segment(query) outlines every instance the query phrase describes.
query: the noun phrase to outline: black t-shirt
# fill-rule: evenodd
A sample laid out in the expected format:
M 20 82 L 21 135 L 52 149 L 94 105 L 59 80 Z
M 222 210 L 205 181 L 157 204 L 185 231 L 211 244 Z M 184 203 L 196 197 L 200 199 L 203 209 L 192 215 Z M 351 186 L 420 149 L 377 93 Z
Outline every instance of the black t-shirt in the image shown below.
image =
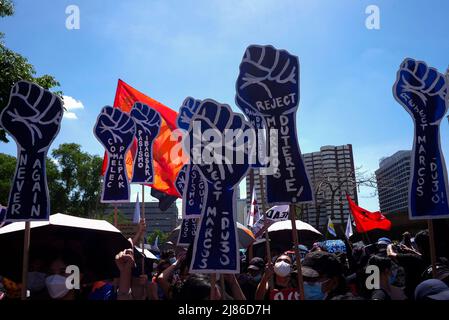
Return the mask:
M 405 274 L 405 287 L 404 291 L 409 299 L 414 299 L 414 292 L 416 287 L 422 280 L 422 274 L 426 269 L 428 265 L 428 260 L 419 255 L 411 253 L 401 254 L 403 253 L 398 253 L 396 257 L 399 264 L 404 268 Z

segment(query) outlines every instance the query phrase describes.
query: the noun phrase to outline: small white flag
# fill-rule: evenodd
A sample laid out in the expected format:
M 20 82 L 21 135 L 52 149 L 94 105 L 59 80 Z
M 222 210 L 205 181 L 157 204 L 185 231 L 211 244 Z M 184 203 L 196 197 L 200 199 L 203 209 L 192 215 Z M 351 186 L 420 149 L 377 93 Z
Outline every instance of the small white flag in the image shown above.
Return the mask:
M 249 227 L 253 227 L 254 225 L 260 218 L 259 207 L 258 209 L 257 199 L 256 195 L 255 188 L 253 188 L 252 196 L 248 218 L 247 225 Z
M 159 235 L 157 235 L 152 246 L 152 250 L 156 251 L 160 251 L 158 247 L 158 245 Z
M 139 195 L 137 192 L 137 196 L 136 198 L 134 214 L 133 219 L 133 223 L 136 224 L 140 223 L 141 216 L 140 212 Z
M 351 221 L 350 215 L 349 213 L 348 217 L 345 233 L 346 238 L 349 239 L 353 234 L 352 224 Z

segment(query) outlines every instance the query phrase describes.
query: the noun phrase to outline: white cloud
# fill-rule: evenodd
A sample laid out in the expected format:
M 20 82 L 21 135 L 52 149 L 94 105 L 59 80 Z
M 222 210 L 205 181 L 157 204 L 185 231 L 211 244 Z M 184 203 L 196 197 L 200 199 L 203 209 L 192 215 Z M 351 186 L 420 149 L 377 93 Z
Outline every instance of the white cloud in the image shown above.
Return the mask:
M 65 96 L 64 94 L 63 98 L 64 106 L 65 107 L 64 118 L 69 119 L 75 120 L 79 118 L 77 117 L 76 113 L 72 111 L 74 110 L 84 109 L 83 103 L 79 100 L 77 100 L 70 96 Z
M 69 119 L 75 120 L 78 119 L 77 115 L 73 112 L 65 111 L 63 115 L 64 118 Z

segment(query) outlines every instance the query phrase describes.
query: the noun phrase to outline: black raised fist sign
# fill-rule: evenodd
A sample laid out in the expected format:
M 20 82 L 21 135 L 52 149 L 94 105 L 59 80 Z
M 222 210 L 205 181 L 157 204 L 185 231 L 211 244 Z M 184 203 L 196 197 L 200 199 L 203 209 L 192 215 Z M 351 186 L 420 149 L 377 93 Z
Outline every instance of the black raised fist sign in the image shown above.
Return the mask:
M 265 117 L 272 117 L 293 112 L 297 109 L 299 101 L 299 65 L 298 58 L 290 54 L 284 50 L 278 50 L 271 46 L 265 46 L 253 45 L 248 47 L 242 60 L 240 67 L 240 73 L 236 85 L 237 93 L 236 100 L 238 105 L 242 108 L 248 107 L 254 111 L 255 115 L 259 114 Z
M 263 117 L 265 127 L 268 135 L 266 139 L 270 153 L 270 163 L 266 171 L 267 177 L 266 191 L 268 204 L 286 204 L 312 201 L 313 196 L 308 176 L 302 158 L 296 134 L 296 113 L 299 101 L 299 65 L 298 58 L 284 50 L 280 50 L 270 46 L 251 45 L 247 49 L 240 65 L 240 70 L 236 85 L 236 103 L 248 115 Z M 278 156 L 273 158 L 273 154 Z
M 228 105 L 222 104 L 210 99 L 202 101 L 198 112 L 193 116 L 191 125 L 188 132 L 188 143 L 185 147 L 189 152 L 190 158 L 200 171 L 207 184 L 206 201 L 205 206 L 197 232 L 194 245 L 194 250 L 191 271 L 206 273 L 220 272 L 225 273 L 238 273 L 239 267 L 237 232 L 235 221 L 236 207 L 236 199 L 234 193 L 235 186 L 246 176 L 249 169 L 249 162 L 248 155 L 253 141 L 247 134 L 251 135 L 254 131 L 250 123 L 244 119 L 243 115 L 234 113 Z
M 45 163 L 46 156 L 49 148 L 59 131 L 63 113 L 62 100 L 57 96 L 33 83 L 20 81 L 12 87 L 9 103 L 0 116 L 0 122 L 2 126 L 15 140 L 18 148 L 17 167 L 10 195 L 6 219 L 10 221 L 31 220 L 48 220 L 50 209 Z
M 99 142 L 103 145 L 108 155 L 108 167 L 105 174 L 101 201 L 105 203 L 122 202 L 128 202 L 130 194 L 127 172 L 125 165 L 125 156 L 133 141 L 136 128 L 134 120 L 127 114 L 116 108 L 105 106 L 102 110 L 97 119 L 94 129 L 94 134 Z
M 414 155 L 412 181 L 409 192 L 409 214 L 411 218 L 430 218 L 435 216 L 444 217 L 449 217 L 447 172 L 443 155 L 441 148 L 439 126 L 441 121 L 449 107 L 449 77 L 438 72 L 435 68 L 429 67 L 425 62 L 407 58 L 402 63 L 397 73 L 397 78 L 393 88 L 393 96 L 411 116 L 414 124 Z
M 153 143 L 160 130 L 161 122 L 161 116 L 156 110 L 140 102 L 136 102 L 131 111 L 131 115 L 136 125 L 137 151 L 134 158 L 133 175 L 131 182 L 135 183 L 150 184 L 154 184 L 153 156 Z
M 183 218 L 196 218 L 200 216 L 202 212 L 205 200 L 204 196 L 205 194 L 206 183 L 200 173 L 198 168 L 193 163 L 187 163 L 180 172 L 184 171 L 185 184 L 181 194 L 182 196 L 182 214 Z M 192 119 L 198 111 L 201 103 L 201 101 L 188 96 L 184 100 L 179 110 L 177 121 L 178 127 L 182 130 L 182 134 L 186 135 L 192 123 Z

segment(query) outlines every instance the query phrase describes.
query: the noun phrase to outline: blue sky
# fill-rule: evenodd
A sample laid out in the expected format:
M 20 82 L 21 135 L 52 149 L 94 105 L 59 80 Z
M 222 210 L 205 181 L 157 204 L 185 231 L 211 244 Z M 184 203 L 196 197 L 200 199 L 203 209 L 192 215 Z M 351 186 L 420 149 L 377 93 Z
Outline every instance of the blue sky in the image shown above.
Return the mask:
M 97 114 L 104 105 L 112 104 L 118 77 L 146 94 L 176 110 L 187 95 L 201 99 L 210 98 L 229 104 L 236 110 L 234 101 L 235 85 L 239 64 L 246 47 L 251 44 L 270 44 L 298 55 L 300 60 L 301 94 L 300 106 L 297 117 L 299 139 L 302 152 L 317 151 L 321 145 L 353 144 L 355 164 L 368 171 L 375 171 L 381 157 L 390 155 L 398 150 L 411 148 L 413 140 L 413 128 L 411 118 L 393 98 L 391 91 L 399 65 L 405 57 L 420 59 L 444 72 L 449 64 L 448 17 L 449 1 L 381 0 L 300 0 L 294 0 L 160 1 L 147 0 L 137 1 L 33 1 L 15 0 L 16 12 L 14 16 L 0 19 L 0 30 L 6 34 L 5 42 L 8 47 L 26 56 L 36 67 L 38 74 L 49 73 L 59 79 L 64 94 L 82 102 L 84 108 L 71 110 L 78 119 L 64 119 L 61 131 L 53 146 L 66 142 L 80 143 L 84 150 L 96 154 L 102 154 L 102 148 L 92 135 L 92 128 Z M 81 18 L 79 31 L 65 29 L 66 7 L 72 4 L 79 6 Z M 369 30 L 365 27 L 366 7 L 373 4 L 380 8 L 380 30 Z M 366 197 L 370 191 L 361 189 L 360 204 L 371 210 L 378 209 L 377 198 Z M 447 121 L 443 121 L 441 127 L 443 151 L 448 159 L 449 130 Z M 14 143 L 0 144 L 0 151 L 15 155 L 16 149 Z

